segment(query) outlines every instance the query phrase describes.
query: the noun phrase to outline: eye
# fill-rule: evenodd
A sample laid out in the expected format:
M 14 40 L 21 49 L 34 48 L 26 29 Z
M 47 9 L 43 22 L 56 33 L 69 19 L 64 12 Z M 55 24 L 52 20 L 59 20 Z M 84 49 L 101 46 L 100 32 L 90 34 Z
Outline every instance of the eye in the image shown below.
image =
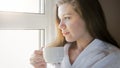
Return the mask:
M 72 18 L 68 17 L 64 17 L 65 20 L 70 20 Z

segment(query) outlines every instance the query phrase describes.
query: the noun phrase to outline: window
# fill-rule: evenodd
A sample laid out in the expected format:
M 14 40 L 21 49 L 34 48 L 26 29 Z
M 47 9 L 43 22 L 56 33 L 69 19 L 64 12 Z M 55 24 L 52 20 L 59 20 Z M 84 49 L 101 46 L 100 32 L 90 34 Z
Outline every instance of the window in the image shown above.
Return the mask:
M 44 32 L 45 34 L 44 30 L 0 30 L 0 54 L 1 58 L 0 59 L 0 68 L 33 68 L 30 63 L 29 59 L 31 56 L 31 55 L 34 51 L 35 50 L 39 49 L 40 45 L 43 45 L 44 43 L 45 38 L 44 35 L 45 37 Z
M 0 0 L 0 11 L 4 11 L 17 12 L 21 12 L 34 13 L 44 13 L 45 7 L 45 0 Z
M 38 7 L 45 10 L 42 11 L 42 10 L 39 12 L 46 12 L 43 14 L 34 13 L 32 15 L 30 11 L 30 13 L 20 13 L 8 12 L 0 11 L 0 41 L 3 41 L 1 42 L 0 43 L 0 52 L 2 58 L 1 58 L 0 59 L 0 68 L 18 68 L 18 67 L 23 68 L 34 68 L 30 65 L 29 60 L 29 58 L 35 49 L 39 49 L 40 45 L 43 45 L 48 43 L 52 41 L 50 40 L 53 40 L 55 35 L 54 30 L 54 25 L 55 27 L 54 21 L 54 17 L 53 6 L 54 0 L 39 0 L 40 4 L 43 2 L 46 4 L 41 4 L 45 7 L 44 8 Z M 18 60 L 13 60 L 12 54 L 14 56 L 25 57 L 20 59 L 22 60 L 17 59 L 17 57 L 13 57 Z M 9 1 L 4 0 L 0 0 L 0 1 L 6 1 L 8 3 Z M 15 47 L 13 49 L 7 46 Z M 45 35 L 44 38 L 40 37 L 44 35 Z M 10 61 L 7 57 L 11 58 Z M 43 31 L 40 32 L 41 28 Z M 50 68 L 54 68 L 49 66 L 48 66 Z M 9 42 L 9 44 L 9 45 L 6 43 Z M 9 56 L 6 54 L 9 53 Z M 19 53 L 23 53 L 22 55 Z M 15 42 L 12 42 L 13 40 Z M 31 45 L 28 44 L 32 43 L 31 44 Z M 12 1 L 14 0 L 9 0 Z M 40 33 L 42 32 L 43 34 Z M 15 37 L 10 37 L 13 36 Z M 46 41 L 41 41 L 44 40 Z M 16 42 L 18 43 L 13 43 Z M 18 54 L 17 52 L 18 49 Z M 23 61 L 24 58 L 24 63 Z M 3 65 L 6 64 L 5 66 Z M 37 0 L 33 0 L 35 1 Z M 12 41 L 10 42 L 8 41 Z M 6 59 L 5 61 L 5 57 Z M 0 3 L 1 5 L 1 2 Z M 13 35 L 10 35 L 11 34 Z M 21 40 L 22 39 L 24 40 Z M 39 42 L 40 41 L 42 42 Z M 23 46 L 24 45 L 26 46 Z M 13 62 L 10 62 L 11 61 Z M 10 66 L 11 64 L 11 67 Z

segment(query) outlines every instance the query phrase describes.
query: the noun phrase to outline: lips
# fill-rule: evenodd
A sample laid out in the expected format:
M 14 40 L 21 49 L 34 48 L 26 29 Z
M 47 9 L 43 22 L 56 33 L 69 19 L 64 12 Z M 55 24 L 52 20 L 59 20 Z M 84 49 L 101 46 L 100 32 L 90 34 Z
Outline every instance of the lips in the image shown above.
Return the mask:
M 69 34 L 69 32 L 62 32 L 63 36 L 65 36 Z

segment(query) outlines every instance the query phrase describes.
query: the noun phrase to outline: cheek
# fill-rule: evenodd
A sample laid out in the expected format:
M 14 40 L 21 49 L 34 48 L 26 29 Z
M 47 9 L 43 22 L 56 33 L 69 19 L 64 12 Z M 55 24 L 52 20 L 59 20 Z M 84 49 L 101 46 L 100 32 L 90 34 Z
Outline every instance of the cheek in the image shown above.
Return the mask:
M 85 32 L 84 31 L 83 24 L 79 23 L 81 22 L 72 22 L 68 24 L 67 23 L 67 28 L 70 33 L 70 35 L 65 37 L 68 42 L 72 42 L 77 40 L 84 35 Z
M 83 22 L 77 21 L 78 20 L 71 22 L 70 27 L 71 29 L 72 27 L 72 30 L 76 32 L 77 30 L 77 32 L 83 30 L 84 27 Z
M 75 21 L 73 22 L 72 22 L 70 27 L 71 29 L 72 34 L 77 37 L 83 35 L 86 31 L 86 27 L 84 22 L 82 21 Z

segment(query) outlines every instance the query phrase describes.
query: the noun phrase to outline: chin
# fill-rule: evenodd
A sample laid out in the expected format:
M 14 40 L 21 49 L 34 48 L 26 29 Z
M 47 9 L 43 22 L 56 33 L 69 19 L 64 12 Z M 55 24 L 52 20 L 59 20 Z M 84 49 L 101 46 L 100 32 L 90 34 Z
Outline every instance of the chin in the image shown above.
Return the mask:
M 76 40 L 70 39 L 66 39 L 67 42 L 74 42 Z

